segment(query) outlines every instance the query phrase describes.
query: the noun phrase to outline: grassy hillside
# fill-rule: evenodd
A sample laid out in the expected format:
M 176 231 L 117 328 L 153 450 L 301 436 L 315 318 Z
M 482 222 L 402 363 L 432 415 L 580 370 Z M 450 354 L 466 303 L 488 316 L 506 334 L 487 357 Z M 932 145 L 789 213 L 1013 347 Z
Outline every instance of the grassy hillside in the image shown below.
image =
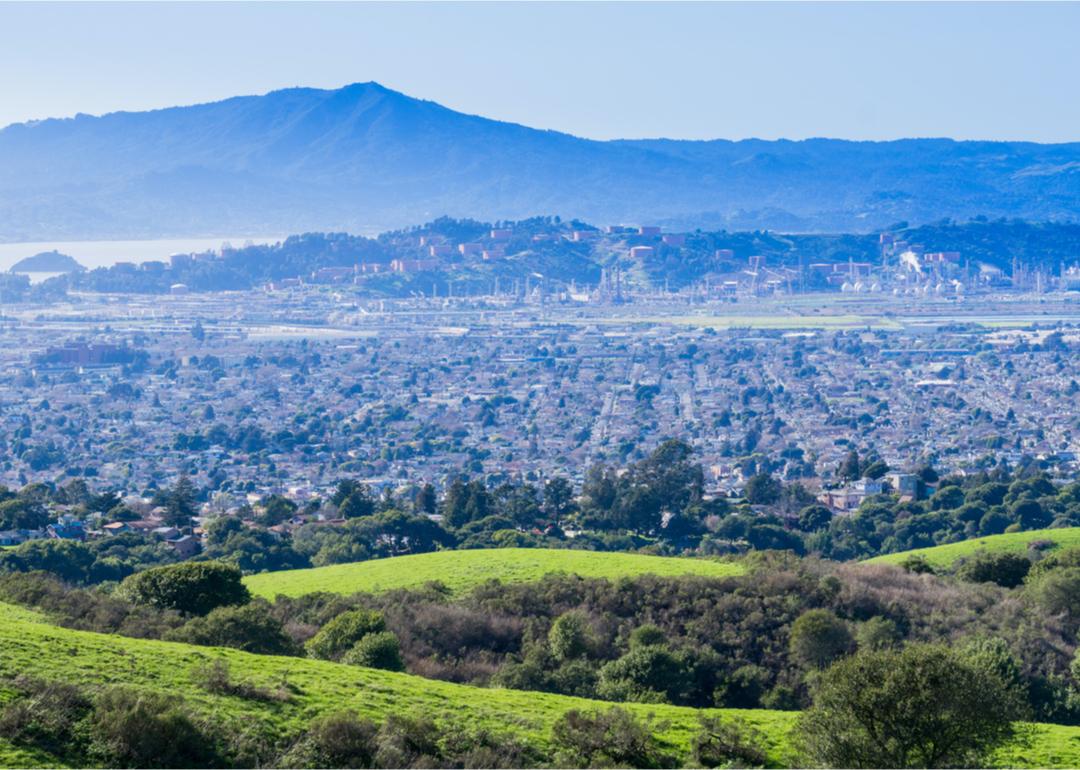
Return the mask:
M 1080 528 L 1071 528 L 1048 529 L 1011 533 L 963 541 L 929 548 L 919 549 L 884 555 L 867 560 L 866 563 L 880 563 L 897 564 L 914 555 L 922 556 L 935 568 L 947 569 L 960 559 L 969 557 L 980 551 L 999 552 L 1026 553 L 1031 542 L 1049 540 L 1055 542 L 1057 547 L 1080 546 Z
M 736 564 L 704 560 L 623 553 L 541 549 L 486 549 L 445 551 L 309 569 L 273 572 L 251 576 L 244 581 L 255 595 L 272 598 L 276 595 L 297 596 L 318 591 L 339 593 L 374 592 L 421 586 L 429 581 L 440 581 L 456 593 L 463 592 L 489 579 L 498 579 L 504 582 L 530 582 L 552 573 L 569 573 L 585 577 L 614 579 L 645 574 L 672 576 L 692 574 L 719 577 L 741 574 L 742 568 Z
M 277 734 L 297 732 L 316 715 L 347 708 L 380 721 L 392 713 L 420 713 L 439 719 L 451 718 L 486 726 L 497 732 L 511 730 L 525 741 L 545 746 L 551 725 L 566 709 L 601 706 L 594 701 L 543 693 L 477 688 L 403 674 L 306 659 L 254 655 L 229 649 L 209 648 L 77 631 L 55 627 L 37 615 L 6 605 L 0 605 L 0 675 L 8 677 L 18 674 L 90 684 L 120 684 L 184 696 L 192 708 L 235 730 L 270 730 Z M 216 658 L 228 660 L 233 678 L 272 688 L 286 680 L 296 694 L 291 702 L 270 704 L 207 693 L 192 683 L 192 668 Z M 661 740 L 684 757 L 697 726 L 697 711 L 691 708 L 634 704 L 627 707 L 641 715 L 654 714 L 661 725 Z M 788 756 L 787 735 L 795 713 L 760 711 L 723 711 L 744 719 L 768 734 L 770 755 L 778 765 Z M 33 755 L 0 743 L 0 764 L 7 767 L 35 765 Z
M 477 688 L 402 674 L 305 659 L 254 655 L 229 649 L 212 648 L 75 631 L 54 626 L 35 613 L 0 604 L 0 676 L 20 674 L 92 685 L 115 684 L 184 696 L 190 707 L 231 730 L 279 735 L 296 733 L 315 716 L 344 708 L 380 720 L 393 713 L 420 713 L 439 719 L 463 720 L 498 731 L 513 730 L 519 739 L 545 748 L 552 723 L 566 710 L 611 705 L 572 697 L 530 692 Z M 1034 724 L 1029 740 L 1000 752 L 998 765 L 1014 767 L 1080 767 L 1080 728 Z M 269 704 L 230 696 L 208 694 L 192 682 L 192 668 L 214 659 L 228 660 L 234 678 L 272 688 L 286 680 L 295 694 L 290 702 Z M 759 710 L 716 710 L 709 713 L 742 718 L 765 734 L 771 764 L 783 766 L 795 763 L 788 739 L 796 713 Z M 629 703 L 626 707 L 643 716 L 654 715 L 660 739 L 686 761 L 689 741 L 696 731 L 698 711 L 689 708 Z M 56 764 L 49 757 L 15 747 L 0 738 L 0 768 L 32 767 Z

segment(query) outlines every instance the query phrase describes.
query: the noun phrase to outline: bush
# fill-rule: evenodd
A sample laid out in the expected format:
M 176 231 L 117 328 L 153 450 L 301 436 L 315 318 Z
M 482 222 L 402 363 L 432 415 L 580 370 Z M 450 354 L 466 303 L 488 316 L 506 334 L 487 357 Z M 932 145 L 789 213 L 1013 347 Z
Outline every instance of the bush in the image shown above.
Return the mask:
M 220 766 L 222 762 L 215 749 L 215 742 L 200 730 L 187 713 L 179 700 L 154 693 L 112 689 L 98 695 L 89 725 L 90 743 L 89 754 L 99 763 L 107 767 L 122 768 L 199 768 Z
M 166 635 L 165 639 L 197 645 L 230 647 L 253 653 L 276 655 L 300 655 L 303 651 L 285 632 L 281 622 L 271 615 L 269 605 L 264 601 L 258 601 L 246 605 L 218 607 L 203 617 L 195 617 L 183 626 Z
M 1073 618 L 1080 617 L 1080 567 L 1066 567 L 1047 571 L 1029 585 L 1028 592 L 1039 606 L 1051 614 L 1065 614 Z
M 765 739 L 757 730 L 738 719 L 724 720 L 700 716 L 701 730 L 694 739 L 692 745 L 692 755 L 696 765 L 709 768 L 722 767 L 757 767 L 764 766 L 768 760 L 766 753 L 761 747 Z
M 303 735 L 278 762 L 278 766 L 290 768 L 374 768 L 377 749 L 376 737 L 380 728 L 373 722 L 359 717 L 354 713 L 342 711 L 330 714 L 314 720 Z
M 648 727 L 623 708 L 613 707 L 604 711 L 584 712 L 575 709 L 565 712 L 552 727 L 551 742 L 555 752 L 555 766 L 571 768 L 636 768 L 667 767 L 672 764 L 671 758 L 664 755 Z
M 312 657 L 328 660 L 338 660 L 366 635 L 385 631 L 385 624 L 382 614 L 376 611 L 360 609 L 341 613 L 324 625 L 322 629 L 306 643 L 308 654 Z
M 903 638 L 901 631 L 893 620 L 882 616 L 875 616 L 862 623 L 857 627 L 856 634 L 857 646 L 859 650 L 876 650 L 887 649 L 899 646 Z
M 813 609 L 804 613 L 792 624 L 789 648 L 793 657 L 805 666 L 822 669 L 842 656 L 851 652 L 854 646 L 854 641 L 846 623 L 827 610 Z
M 430 718 L 402 715 L 391 715 L 381 727 L 376 738 L 377 748 L 375 761 L 377 767 L 394 768 L 427 767 L 438 767 L 440 754 L 439 740 L 441 736 L 438 726 Z
M 800 716 L 795 737 L 808 763 L 816 766 L 862 768 L 919 768 L 988 766 L 990 752 L 1014 736 L 1013 721 L 1025 715 L 1015 691 L 987 666 L 972 661 L 968 656 L 940 646 L 912 645 L 902 650 L 861 653 L 837 663 L 822 674 L 814 695 L 813 707 Z
M 53 755 L 74 760 L 73 764 L 78 765 L 82 747 L 74 727 L 89 713 L 92 705 L 90 698 L 75 686 L 63 683 L 43 681 L 20 677 L 11 684 L 17 694 L 0 709 L 0 734 L 15 744 L 37 748 Z
M 393 671 L 404 671 L 404 664 L 401 657 L 398 639 L 392 632 L 385 631 L 365 634 L 341 659 L 341 663 Z
M 978 583 L 993 583 L 1006 588 L 1013 588 L 1021 584 L 1031 568 L 1031 561 L 1026 557 L 1018 554 L 981 552 L 964 562 L 957 571 L 957 575 L 966 581 Z
M 936 574 L 933 566 L 928 562 L 924 556 L 915 554 L 907 557 L 898 565 L 907 572 L 917 574 Z
M 600 697 L 609 700 L 659 703 L 668 702 L 678 702 L 683 699 L 690 685 L 689 676 L 683 661 L 664 645 L 647 645 L 633 648 L 620 658 L 604 665 L 600 670 L 597 692 Z
M 135 603 L 149 605 L 164 609 L 173 609 L 189 615 L 206 615 L 217 607 L 244 604 L 251 600 L 250 594 L 243 584 L 241 571 L 234 566 L 218 562 L 186 562 L 149 569 L 125 578 L 118 591 L 119 596 Z
M 553 623 L 548 635 L 548 643 L 552 654 L 556 660 L 565 661 L 583 657 L 587 654 L 591 646 L 590 631 L 587 619 L 583 613 L 576 611 L 570 611 L 562 615 Z
M 272 690 L 246 682 L 235 681 L 232 677 L 229 662 L 219 659 L 209 663 L 194 667 L 191 672 L 192 681 L 206 691 L 213 694 L 234 696 L 249 700 L 277 702 L 290 701 L 293 695 L 284 687 Z

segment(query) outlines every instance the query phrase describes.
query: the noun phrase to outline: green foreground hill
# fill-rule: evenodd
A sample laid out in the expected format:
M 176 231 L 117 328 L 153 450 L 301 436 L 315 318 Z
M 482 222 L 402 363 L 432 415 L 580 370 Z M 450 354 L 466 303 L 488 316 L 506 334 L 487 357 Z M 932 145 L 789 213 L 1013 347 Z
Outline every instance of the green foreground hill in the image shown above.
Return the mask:
M 953 566 L 958 560 L 968 558 L 981 551 L 997 553 L 1027 553 L 1030 544 L 1039 541 L 1049 541 L 1054 543 L 1056 548 L 1080 545 L 1080 526 L 1071 528 L 1045 529 L 1009 533 L 968 540 L 932 547 L 912 550 L 875 557 L 864 562 L 871 564 L 875 563 L 898 564 L 913 556 L 920 556 L 935 568 L 947 569 Z
M 246 578 L 245 583 L 254 595 L 273 599 L 275 595 L 297 596 L 320 591 L 344 594 L 414 588 L 433 581 L 441 582 L 455 593 L 462 593 L 490 579 L 497 579 L 506 583 L 533 582 L 548 574 L 561 573 L 578 575 L 582 577 L 614 579 L 649 574 L 664 576 L 699 575 L 709 577 L 724 577 L 742 574 L 743 568 L 736 563 L 613 552 L 598 552 L 578 550 L 509 548 L 497 549 L 443 551 L 316 568 L 263 573 Z
M 571 697 L 534 692 L 478 688 L 408 675 L 314 660 L 256 655 L 229 649 L 203 647 L 71 630 L 53 626 L 42 615 L 0 603 L 0 676 L 26 675 L 87 685 L 118 685 L 184 697 L 189 707 L 233 732 L 279 736 L 297 734 L 316 716 L 346 708 L 379 721 L 392 714 L 410 713 L 486 727 L 497 732 L 512 731 L 519 740 L 547 749 L 551 726 L 562 713 L 573 708 L 600 709 L 612 705 Z M 1035 724 L 1027 741 L 999 752 L 998 765 L 1015 767 L 1080 767 L 1080 728 Z M 235 679 L 274 689 L 286 681 L 294 695 L 290 701 L 269 703 L 207 692 L 194 683 L 193 670 L 214 659 L 226 660 Z M 709 710 L 709 714 L 740 718 L 763 733 L 771 765 L 788 767 L 796 763 L 788 738 L 797 713 L 760 710 Z M 691 708 L 630 703 L 625 707 L 644 717 L 652 714 L 659 739 L 686 763 L 691 739 L 697 729 L 699 712 Z M 27 751 L 0 739 L 0 767 L 14 768 L 56 765 L 56 761 L 39 753 Z

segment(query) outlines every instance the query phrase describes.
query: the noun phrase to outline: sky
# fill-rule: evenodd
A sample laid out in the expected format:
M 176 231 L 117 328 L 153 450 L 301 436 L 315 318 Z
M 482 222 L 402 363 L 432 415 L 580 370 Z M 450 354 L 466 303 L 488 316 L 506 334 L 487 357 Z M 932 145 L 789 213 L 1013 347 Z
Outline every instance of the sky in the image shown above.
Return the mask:
M 860 139 L 939 136 L 1053 142 L 1080 140 L 1080 3 L 645 3 L 182 3 L 43 3 L 0 3 L 0 125 L 34 119 L 198 103 L 299 85 L 328 88 L 367 80 L 468 113 L 596 138 L 802 138 L 818 136 Z

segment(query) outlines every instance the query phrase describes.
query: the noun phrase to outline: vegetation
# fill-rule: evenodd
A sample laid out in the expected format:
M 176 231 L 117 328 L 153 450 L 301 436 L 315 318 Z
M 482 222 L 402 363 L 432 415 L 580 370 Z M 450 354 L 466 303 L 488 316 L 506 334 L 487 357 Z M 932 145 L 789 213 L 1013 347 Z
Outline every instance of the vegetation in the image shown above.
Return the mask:
M 459 594 L 492 579 L 507 583 L 532 582 L 548 574 L 559 573 L 614 579 L 646 574 L 666 576 L 688 574 L 720 577 L 742 573 L 741 568 L 735 563 L 696 559 L 670 558 L 638 554 L 541 549 L 504 548 L 494 549 L 446 551 L 301 570 L 264 573 L 246 577 L 243 582 L 254 595 L 269 598 L 279 595 L 296 596 L 323 591 L 344 594 L 418 588 L 435 581 Z
M 970 559 L 980 552 L 991 553 L 1007 553 L 1023 555 L 1032 550 L 1042 550 L 1080 545 L 1080 527 L 1059 528 L 1014 532 L 960 541 L 937 546 L 881 555 L 867 560 L 868 563 L 900 564 L 911 557 L 918 557 L 934 568 L 947 570 L 963 559 Z
M 975 767 L 987 765 L 992 752 L 1014 736 L 1014 722 L 1025 712 L 1020 694 L 991 667 L 943 647 L 914 645 L 899 651 L 886 650 L 862 653 L 834 665 L 823 674 L 814 694 L 814 706 L 799 718 L 798 739 L 809 759 L 826 767 L 891 768 Z

